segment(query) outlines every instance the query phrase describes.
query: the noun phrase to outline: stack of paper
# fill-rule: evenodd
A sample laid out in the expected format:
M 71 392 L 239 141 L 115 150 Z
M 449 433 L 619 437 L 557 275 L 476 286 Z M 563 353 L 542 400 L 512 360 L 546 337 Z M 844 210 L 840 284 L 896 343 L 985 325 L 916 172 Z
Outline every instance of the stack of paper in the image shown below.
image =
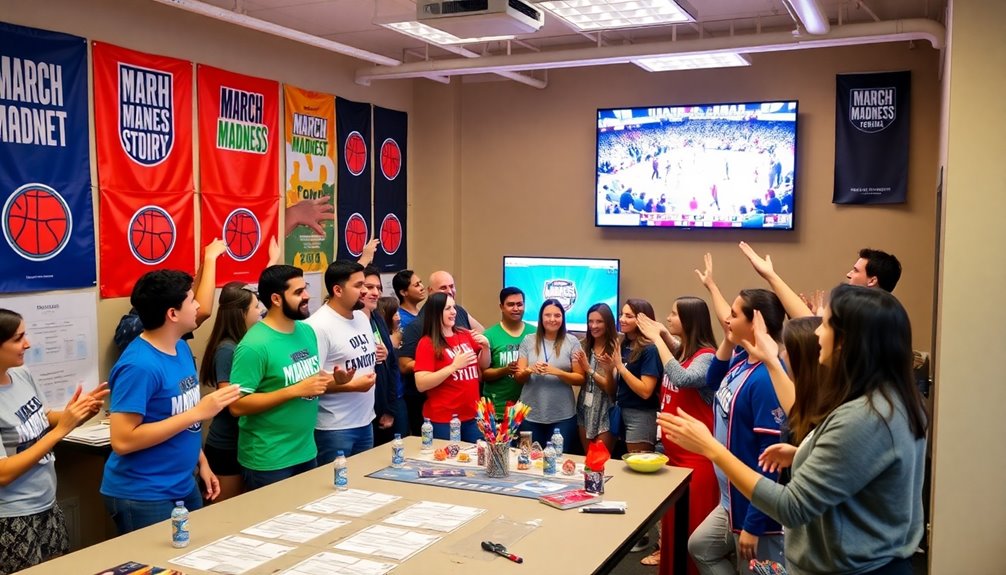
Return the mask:
M 67 441 L 94 446 L 105 446 L 110 445 L 110 426 L 106 424 L 100 423 L 77 428 L 66 435 L 64 439 Z

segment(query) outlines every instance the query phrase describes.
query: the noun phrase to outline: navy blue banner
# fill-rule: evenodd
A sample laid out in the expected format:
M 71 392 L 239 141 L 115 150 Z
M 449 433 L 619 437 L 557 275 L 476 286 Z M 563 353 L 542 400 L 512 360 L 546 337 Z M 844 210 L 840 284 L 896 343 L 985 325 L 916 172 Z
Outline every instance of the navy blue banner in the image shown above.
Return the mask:
M 893 204 L 906 202 L 908 185 L 908 157 L 910 116 L 909 109 L 911 82 L 910 71 L 898 72 L 837 75 L 835 172 L 833 202 L 839 204 Z
M 95 250 L 88 141 L 86 42 L 84 38 L 0 22 L 0 200 L 2 204 L 0 255 L 0 293 L 34 291 L 95 286 L 96 281 Z
M 337 187 L 337 219 L 338 227 L 336 259 L 357 260 L 363 252 L 365 245 L 375 234 L 371 222 L 371 156 L 371 104 L 350 101 L 342 98 L 336 98 L 336 139 L 338 152 Z
M 399 271 L 407 268 L 407 161 L 407 143 L 408 117 L 407 113 L 374 106 L 374 150 L 376 169 L 374 179 L 374 224 L 377 228 L 374 235 L 381 241 L 375 255 L 374 264 L 383 272 Z

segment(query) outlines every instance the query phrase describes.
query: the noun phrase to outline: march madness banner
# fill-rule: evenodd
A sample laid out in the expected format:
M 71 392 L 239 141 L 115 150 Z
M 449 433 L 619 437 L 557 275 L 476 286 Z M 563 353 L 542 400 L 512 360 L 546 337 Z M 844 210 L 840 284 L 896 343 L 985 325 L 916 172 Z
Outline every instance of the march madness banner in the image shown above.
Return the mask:
M 230 281 L 250 281 L 257 278 L 268 262 L 268 241 L 277 234 L 278 190 L 278 124 L 279 84 L 274 81 L 244 76 L 200 64 L 197 71 L 199 148 L 200 152 L 201 244 L 206 245 L 215 238 L 222 238 L 227 245 L 227 252 L 217 261 L 217 285 L 221 286 Z
M 836 122 L 836 146 L 833 202 L 840 204 L 885 204 L 904 203 L 907 197 L 910 114 L 909 109 L 911 81 L 910 71 L 898 72 L 837 75 Z
M 374 106 L 374 137 L 376 170 L 374 180 L 374 222 L 377 227 L 376 237 L 381 241 L 375 255 L 375 265 L 383 271 L 397 271 L 407 268 L 406 232 L 407 228 L 407 172 L 406 168 L 408 119 L 407 113 Z
M 88 140 L 86 40 L 80 37 L 0 22 L 0 201 L 3 205 L 0 220 L 4 240 L 0 242 L 0 292 L 5 293 L 95 286 L 95 253 Z
M 337 218 L 339 235 L 337 259 L 359 259 L 365 245 L 374 234 L 371 224 L 371 168 L 370 164 L 371 122 L 371 105 L 336 98 L 337 140 L 339 146 Z
M 100 201 L 102 247 L 101 248 L 102 262 L 100 293 L 102 297 L 125 297 L 130 295 L 134 284 L 144 273 L 157 269 L 177 269 L 194 275 L 194 206 L 192 192 L 129 193 L 101 190 L 99 195 Z
M 287 263 L 301 268 L 306 272 L 322 272 L 326 270 L 334 252 L 335 186 L 336 177 L 335 112 L 335 96 L 284 85 L 285 113 L 285 158 L 286 162 L 285 203 L 285 251 Z
M 155 193 L 161 191 L 194 193 L 192 143 L 192 62 L 138 52 L 94 41 L 92 51 L 95 100 L 95 125 L 99 187 L 104 190 Z

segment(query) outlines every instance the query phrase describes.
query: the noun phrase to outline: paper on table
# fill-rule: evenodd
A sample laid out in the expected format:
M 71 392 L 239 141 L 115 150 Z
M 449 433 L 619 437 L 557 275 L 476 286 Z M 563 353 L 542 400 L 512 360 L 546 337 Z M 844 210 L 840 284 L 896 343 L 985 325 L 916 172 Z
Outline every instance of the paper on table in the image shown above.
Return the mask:
M 302 506 L 298 509 L 323 514 L 331 514 L 335 513 L 353 517 L 361 517 L 399 499 L 398 496 L 353 489 L 348 490 L 327 496 Z
M 338 549 L 368 555 L 391 558 L 399 561 L 403 561 L 441 539 L 441 537 L 382 525 L 373 525 L 334 545 Z
M 282 514 L 243 530 L 242 533 L 273 539 L 279 539 L 299 543 L 304 543 L 349 523 L 349 521 L 328 519 L 300 513 L 291 513 Z
M 183 555 L 169 560 L 171 563 L 205 571 L 234 575 L 246 572 L 292 551 L 295 547 L 265 542 L 241 536 L 227 536 Z
M 483 513 L 485 509 L 425 501 L 413 505 L 383 520 L 384 523 L 406 527 L 426 529 L 444 532 L 451 532 Z
M 396 567 L 395 563 L 385 563 L 328 552 L 317 554 L 281 573 L 280 575 L 383 575 Z
M 76 428 L 66 435 L 64 440 L 89 445 L 99 446 L 110 445 L 110 425 L 94 424 Z

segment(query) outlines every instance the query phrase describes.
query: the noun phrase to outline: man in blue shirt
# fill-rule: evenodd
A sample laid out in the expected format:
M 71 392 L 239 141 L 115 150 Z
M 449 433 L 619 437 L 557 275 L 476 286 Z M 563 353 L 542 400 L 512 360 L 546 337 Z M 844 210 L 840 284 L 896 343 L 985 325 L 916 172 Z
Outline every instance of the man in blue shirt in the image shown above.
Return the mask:
M 176 501 L 183 501 L 189 510 L 202 507 L 202 498 L 194 477 L 196 470 L 206 487 L 206 498 L 212 501 L 219 493 L 219 483 L 201 451 L 201 427 L 204 420 L 210 419 L 240 396 L 238 386 L 231 386 L 201 398 L 194 358 L 182 336 L 196 328 L 199 305 L 192 290 L 193 278 L 182 271 L 159 270 L 144 274 L 135 285 L 130 300 L 143 324 L 143 332 L 130 343 L 110 372 L 110 430 L 113 453 L 107 461 L 100 491 L 104 497 L 106 508 L 122 534 L 168 519 Z

